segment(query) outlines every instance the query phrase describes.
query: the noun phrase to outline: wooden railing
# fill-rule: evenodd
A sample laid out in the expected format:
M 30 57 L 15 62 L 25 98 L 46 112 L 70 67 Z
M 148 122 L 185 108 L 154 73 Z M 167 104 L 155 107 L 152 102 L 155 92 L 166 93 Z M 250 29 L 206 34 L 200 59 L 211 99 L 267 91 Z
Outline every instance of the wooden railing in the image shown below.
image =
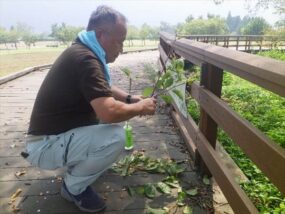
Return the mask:
M 280 37 L 276 36 L 272 36 L 252 35 L 238 35 L 234 36 L 228 35 L 179 35 L 176 37 L 181 38 L 186 38 L 191 40 L 200 41 L 200 42 L 213 44 L 217 46 L 227 47 L 228 48 L 247 52 L 256 51 L 268 50 L 273 49 L 278 47 L 278 49 L 285 49 L 285 38 Z
M 196 165 L 202 173 L 205 173 L 213 176 L 219 185 L 230 204 L 233 210 L 237 213 L 259 213 L 248 197 L 236 182 L 234 176 L 224 163 L 215 149 L 217 136 L 217 126 L 224 130 L 243 151 L 263 172 L 280 191 L 285 195 L 285 150 L 270 139 L 246 120 L 242 118 L 234 111 L 220 98 L 221 94 L 223 74 L 223 69 L 260 86 L 281 96 L 285 97 L 285 63 L 277 60 L 262 57 L 225 48 L 199 42 L 183 38 L 178 39 L 169 34 L 161 33 L 159 49 L 160 55 L 160 70 L 164 71 L 166 62 L 169 62 L 168 58 L 177 57 L 181 57 L 190 62 L 201 67 L 201 76 L 200 83 L 196 82 L 187 88 L 188 92 L 199 104 L 201 109 L 199 126 L 196 125 L 190 115 L 186 118 L 181 114 L 175 104 L 172 115 L 178 125 L 190 152 L 195 158 Z

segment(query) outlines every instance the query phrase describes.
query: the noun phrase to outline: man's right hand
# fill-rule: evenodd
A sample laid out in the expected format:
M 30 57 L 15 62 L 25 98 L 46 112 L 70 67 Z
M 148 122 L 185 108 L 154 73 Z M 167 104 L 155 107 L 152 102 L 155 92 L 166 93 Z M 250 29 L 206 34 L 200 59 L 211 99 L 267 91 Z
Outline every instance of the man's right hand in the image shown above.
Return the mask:
M 141 115 L 153 115 L 155 113 L 157 100 L 154 98 L 146 98 L 138 102 L 138 104 L 142 105 L 142 111 Z

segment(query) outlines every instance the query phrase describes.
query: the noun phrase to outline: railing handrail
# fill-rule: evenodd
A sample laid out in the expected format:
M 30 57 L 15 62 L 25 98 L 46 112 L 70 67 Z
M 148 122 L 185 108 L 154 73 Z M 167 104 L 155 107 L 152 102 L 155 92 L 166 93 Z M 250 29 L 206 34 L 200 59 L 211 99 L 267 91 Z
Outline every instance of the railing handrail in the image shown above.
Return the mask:
M 204 62 L 209 62 L 214 65 L 218 67 L 229 71 L 249 81 L 259 85 L 282 96 L 285 96 L 285 62 L 278 60 L 273 59 L 245 53 L 221 47 L 216 46 L 211 44 L 188 40 L 183 38 L 178 40 L 174 40 L 172 35 L 165 33 L 161 33 L 161 38 L 168 42 L 173 44 L 173 48 L 174 48 L 179 52 L 181 56 L 190 61 L 192 61 L 194 58 L 196 63 L 200 65 Z
M 180 38 L 189 38 L 193 37 L 191 38 L 203 37 L 201 38 L 208 37 L 212 37 L 212 38 L 216 37 L 225 38 L 225 37 L 232 38 L 230 37 L 234 38 L 237 37 L 241 38 L 245 37 L 243 38 L 274 38 L 282 40 L 282 41 L 285 40 L 285 37 L 281 37 L 276 35 L 220 35 L 202 34 L 204 35 L 198 34 L 194 34 L 188 35 L 178 34 L 177 37 Z

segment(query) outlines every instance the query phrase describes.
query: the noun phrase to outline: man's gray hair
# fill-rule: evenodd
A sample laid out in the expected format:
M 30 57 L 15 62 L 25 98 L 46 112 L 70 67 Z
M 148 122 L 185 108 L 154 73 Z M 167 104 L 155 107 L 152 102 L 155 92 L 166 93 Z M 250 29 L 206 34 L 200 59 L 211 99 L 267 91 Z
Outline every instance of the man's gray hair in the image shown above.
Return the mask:
M 96 10 L 93 12 L 92 13 L 88 23 L 87 30 L 87 31 L 91 31 L 97 29 L 95 28 L 100 27 L 107 24 L 116 24 L 117 20 L 119 19 L 123 21 L 124 22 L 128 21 L 127 20 L 125 16 L 119 12 L 108 6 L 102 5 L 103 6 L 98 6 Z

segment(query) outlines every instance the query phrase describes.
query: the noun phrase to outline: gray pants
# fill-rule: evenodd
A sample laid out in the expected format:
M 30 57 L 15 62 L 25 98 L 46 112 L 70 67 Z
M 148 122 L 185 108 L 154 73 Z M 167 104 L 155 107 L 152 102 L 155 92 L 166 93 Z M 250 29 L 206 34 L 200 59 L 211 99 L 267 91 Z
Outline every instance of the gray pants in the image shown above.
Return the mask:
M 73 129 L 58 135 L 36 136 L 27 136 L 26 141 L 26 150 L 29 155 L 26 159 L 34 166 L 51 170 L 65 166 L 67 166 L 67 171 L 64 178 L 67 187 L 70 192 L 75 195 L 79 194 L 84 191 L 86 187 L 93 183 L 96 179 L 118 159 L 124 147 L 125 137 L 124 131 L 121 126 L 113 124 L 102 124 L 98 125 L 87 126 Z

